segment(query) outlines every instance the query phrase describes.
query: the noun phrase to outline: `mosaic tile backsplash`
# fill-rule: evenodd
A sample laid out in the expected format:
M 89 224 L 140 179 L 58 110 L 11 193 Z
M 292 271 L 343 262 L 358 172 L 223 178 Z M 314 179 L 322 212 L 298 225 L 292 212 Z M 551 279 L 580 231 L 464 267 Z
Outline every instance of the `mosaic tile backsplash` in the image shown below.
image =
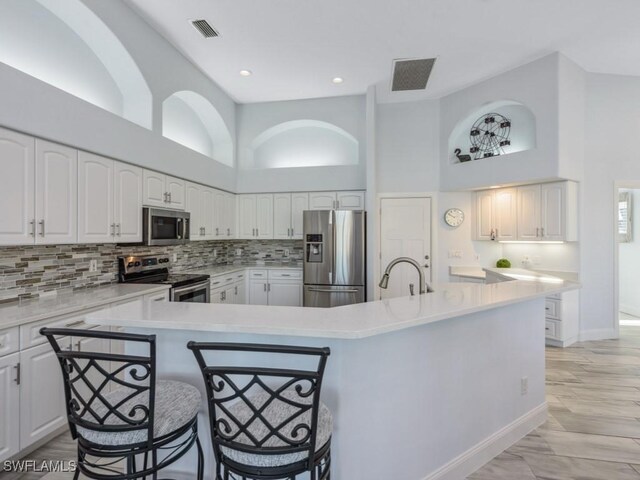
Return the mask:
M 303 243 L 298 240 L 232 240 L 230 241 L 210 241 L 192 242 L 186 245 L 159 247 L 104 244 L 19 246 L 0 247 L 0 303 L 37 297 L 44 292 L 71 289 L 76 290 L 96 287 L 117 282 L 117 257 L 122 255 L 169 254 L 177 254 L 177 261 L 171 264 L 171 271 L 181 271 L 216 264 L 248 264 L 260 260 L 265 262 L 302 261 Z M 91 260 L 97 260 L 97 271 L 89 272 Z

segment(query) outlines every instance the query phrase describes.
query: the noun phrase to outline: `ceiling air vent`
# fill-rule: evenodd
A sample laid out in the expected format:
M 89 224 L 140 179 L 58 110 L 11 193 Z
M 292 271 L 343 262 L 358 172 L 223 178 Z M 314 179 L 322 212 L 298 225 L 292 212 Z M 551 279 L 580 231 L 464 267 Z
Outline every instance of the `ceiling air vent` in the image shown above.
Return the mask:
M 425 90 L 436 59 L 434 58 L 426 59 L 396 60 L 394 62 L 392 85 L 391 90 L 396 91 Z
M 191 22 L 194 27 L 206 38 L 214 38 L 219 36 L 219 34 L 206 20 L 202 19 L 198 19 Z

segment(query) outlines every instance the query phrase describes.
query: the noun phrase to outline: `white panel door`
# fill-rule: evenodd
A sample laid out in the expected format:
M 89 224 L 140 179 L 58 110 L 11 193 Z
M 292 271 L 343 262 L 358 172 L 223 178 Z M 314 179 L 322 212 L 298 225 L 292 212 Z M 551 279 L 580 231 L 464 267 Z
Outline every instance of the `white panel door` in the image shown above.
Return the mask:
M 80 151 L 78 157 L 78 243 L 107 243 L 115 241 L 114 201 L 114 190 L 113 186 L 114 172 L 114 161 L 91 153 Z
M 245 239 L 252 239 L 256 238 L 256 195 L 239 195 L 238 198 L 238 238 Z
M 309 195 L 309 210 L 328 210 L 336 208 L 336 192 L 310 192 Z
M 351 192 L 336 192 L 336 204 L 337 208 L 345 210 L 363 210 L 365 205 L 365 192 L 361 191 L 355 191 Z
M 3 201 L 12 208 L 3 208 L 0 217 L 0 244 L 5 245 L 34 244 L 35 214 L 34 202 L 35 198 L 35 138 L 0 128 L 0 163 L 2 170 L 0 177 L 0 190 Z
M 540 240 L 541 217 L 540 212 L 541 201 L 540 196 L 541 192 L 540 185 L 532 185 L 530 186 L 518 187 L 518 207 L 517 222 L 518 240 L 525 241 L 531 241 Z
M 431 275 L 431 200 L 428 196 L 414 198 L 382 198 L 381 203 L 381 216 L 380 221 L 381 259 L 379 277 L 381 278 L 385 268 L 393 259 L 403 256 L 412 258 L 422 266 L 426 281 L 430 281 Z M 391 273 L 387 289 L 380 289 L 381 298 L 390 298 L 410 295 L 409 285 L 414 284 L 415 294 L 419 294 L 419 277 L 415 267 L 406 263 L 395 265 Z
M 224 200 L 224 228 L 228 239 L 235 238 L 236 234 L 236 195 L 229 193 L 225 193 Z
M 496 190 L 494 199 L 495 231 L 497 241 L 512 241 L 517 240 L 517 189 L 513 188 Z
M 546 241 L 561 241 L 565 240 L 566 190 L 567 182 L 557 183 L 541 184 L 541 238 Z
M 0 357 L 0 462 L 16 454 L 20 449 L 20 426 L 19 422 L 20 398 L 20 390 L 17 380 L 17 368 L 19 361 L 19 353 Z
M 273 239 L 273 194 L 258 194 L 256 197 L 256 237 L 262 239 Z
M 139 167 L 116 161 L 114 163 L 114 221 L 116 225 L 116 241 L 119 243 L 136 243 L 142 241 L 142 216 L 143 194 L 143 170 Z
M 143 202 L 145 206 L 168 207 L 168 199 L 166 187 L 166 176 L 158 172 L 145 169 L 143 171 L 143 179 L 144 183 L 143 190 Z
M 291 239 L 291 214 L 292 216 L 291 194 L 284 193 L 273 194 L 273 239 Z
M 268 301 L 269 305 L 278 306 L 302 306 L 302 302 L 303 288 L 302 283 L 288 282 L 270 282 L 268 289 Z
M 475 210 L 475 227 L 474 236 L 476 240 L 495 240 L 494 231 L 495 226 L 494 215 L 494 191 L 480 191 L 476 193 Z
M 291 193 L 291 217 L 292 239 L 303 239 L 303 213 L 305 210 L 309 210 L 309 197 L 308 193 Z
M 53 432 L 67 423 L 62 376 L 60 366 L 54 351 L 48 343 L 20 351 L 21 376 L 20 395 L 20 449 L 23 449 Z M 70 346 L 70 337 L 57 340 L 63 350 Z
M 226 210 L 227 206 L 226 195 L 227 195 L 224 191 L 215 190 L 213 194 L 214 213 L 213 214 L 213 237 L 219 239 L 228 238 L 227 226 L 228 218 L 228 214 Z
M 208 187 L 201 187 L 200 213 L 204 229 L 204 237 L 206 240 L 217 238 L 217 232 L 219 231 L 219 227 L 215 223 L 215 210 L 216 206 L 215 201 L 215 190 Z
M 77 185 L 78 171 L 77 166 L 78 150 L 42 140 L 36 138 L 36 160 L 35 164 L 36 176 L 36 184 L 35 217 L 37 225 L 35 240 L 37 244 L 68 244 L 77 242 L 77 214 L 78 210 L 77 201 Z
M 266 281 L 251 281 L 249 284 L 249 303 L 252 305 L 268 305 L 268 298 L 269 300 L 267 289 L 268 285 Z
M 185 209 L 185 181 L 176 177 L 166 176 L 166 184 L 165 188 L 169 195 L 169 201 L 167 204 L 167 206 L 174 209 L 183 210 Z
M 204 222 L 202 212 L 201 186 L 187 181 L 185 188 L 185 210 L 190 213 L 190 240 L 193 241 L 204 240 Z

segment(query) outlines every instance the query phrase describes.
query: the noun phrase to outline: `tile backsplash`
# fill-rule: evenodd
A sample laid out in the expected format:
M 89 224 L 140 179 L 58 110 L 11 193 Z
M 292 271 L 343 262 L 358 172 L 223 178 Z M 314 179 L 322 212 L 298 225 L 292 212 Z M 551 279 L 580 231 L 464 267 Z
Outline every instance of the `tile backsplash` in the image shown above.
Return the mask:
M 168 254 L 177 256 L 177 261 L 171 263 L 171 271 L 181 271 L 216 264 L 241 263 L 250 263 L 259 260 L 267 262 L 280 261 L 302 261 L 303 241 L 291 240 L 229 240 L 192 242 L 186 245 L 158 247 L 106 244 L 20 246 L 0 247 L 0 303 L 36 297 L 45 292 L 70 289 L 84 289 L 117 282 L 117 257 L 123 255 Z M 94 272 L 89 272 L 91 260 L 96 260 L 98 269 Z

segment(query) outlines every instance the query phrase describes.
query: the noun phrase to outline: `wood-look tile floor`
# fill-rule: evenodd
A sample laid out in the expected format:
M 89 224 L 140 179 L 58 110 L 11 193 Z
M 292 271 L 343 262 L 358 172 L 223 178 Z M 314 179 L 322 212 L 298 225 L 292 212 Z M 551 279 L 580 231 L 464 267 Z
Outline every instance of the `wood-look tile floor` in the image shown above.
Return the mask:
M 546 423 L 470 476 L 467 480 L 640 480 L 640 327 L 622 326 L 620 339 L 579 343 L 565 349 L 547 348 L 547 398 L 549 405 L 549 418 Z M 67 432 L 31 454 L 27 458 L 39 460 L 75 459 L 75 445 Z M 22 474 L 0 473 L 0 480 L 66 480 L 72 478 L 70 474 L 40 474 L 31 472 Z
M 620 326 L 620 339 L 579 343 L 564 349 L 548 347 L 546 351 L 546 378 L 549 418 L 546 423 L 471 475 L 467 480 L 640 480 L 640 326 Z

